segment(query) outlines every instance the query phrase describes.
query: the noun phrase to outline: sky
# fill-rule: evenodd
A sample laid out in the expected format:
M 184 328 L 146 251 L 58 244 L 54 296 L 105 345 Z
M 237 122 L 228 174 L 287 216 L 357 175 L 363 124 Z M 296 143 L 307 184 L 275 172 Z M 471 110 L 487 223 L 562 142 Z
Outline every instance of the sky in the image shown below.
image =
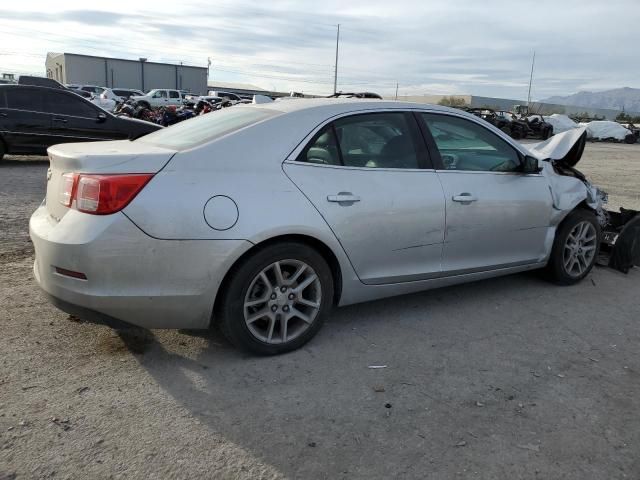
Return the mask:
M 106 2 L 26 0 L 0 3 L 0 71 L 43 75 L 47 51 L 98 55 L 205 66 L 211 59 L 210 80 L 247 83 L 271 90 L 326 94 L 332 92 L 335 60 L 336 28 L 340 24 L 338 91 L 372 91 L 387 95 L 395 93 L 397 83 L 399 95 L 460 94 L 526 99 L 532 56 L 536 52 L 532 97 L 535 101 L 551 96 L 621 87 L 640 87 L 640 64 L 637 60 L 636 32 L 640 21 L 639 0 L 421 0 L 351 0 L 189 1 L 175 2 L 110 0 Z

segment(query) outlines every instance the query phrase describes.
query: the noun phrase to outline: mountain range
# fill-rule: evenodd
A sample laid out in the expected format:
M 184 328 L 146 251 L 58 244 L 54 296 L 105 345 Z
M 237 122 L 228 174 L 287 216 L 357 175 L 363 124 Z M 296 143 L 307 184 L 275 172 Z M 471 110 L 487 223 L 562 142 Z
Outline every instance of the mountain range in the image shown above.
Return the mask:
M 568 96 L 553 96 L 543 100 L 541 102 L 555 104 L 587 107 L 620 110 L 624 110 L 630 112 L 640 112 L 640 89 L 627 87 L 595 92 L 582 91 Z

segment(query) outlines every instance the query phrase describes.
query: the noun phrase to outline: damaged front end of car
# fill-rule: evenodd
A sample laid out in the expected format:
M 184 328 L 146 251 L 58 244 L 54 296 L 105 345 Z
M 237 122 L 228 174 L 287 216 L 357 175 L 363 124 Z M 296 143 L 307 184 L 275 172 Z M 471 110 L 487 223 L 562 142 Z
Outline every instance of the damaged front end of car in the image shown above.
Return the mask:
M 581 205 L 590 209 L 596 214 L 602 233 L 598 263 L 626 273 L 634 266 L 640 266 L 640 212 L 628 209 L 620 208 L 618 212 L 608 210 L 604 207 L 608 198 L 607 194 L 593 185 L 589 181 L 575 166 L 581 158 L 586 144 L 587 134 L 585 128 L 578 128 L 556 135 L 548 140 L 528 147 L 532 155 L 542 161 L 542 173 L 549 181 L 556 218 L 559 222 L 571 211 Z

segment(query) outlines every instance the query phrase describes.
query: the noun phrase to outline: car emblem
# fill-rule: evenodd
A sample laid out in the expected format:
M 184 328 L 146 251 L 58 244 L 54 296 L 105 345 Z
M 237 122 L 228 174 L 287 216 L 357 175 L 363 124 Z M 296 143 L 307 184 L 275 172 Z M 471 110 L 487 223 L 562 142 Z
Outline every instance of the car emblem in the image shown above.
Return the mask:
M 50 168 L 47 171 L 47 181 L 49 181 L 52 177 L 52 172 Z

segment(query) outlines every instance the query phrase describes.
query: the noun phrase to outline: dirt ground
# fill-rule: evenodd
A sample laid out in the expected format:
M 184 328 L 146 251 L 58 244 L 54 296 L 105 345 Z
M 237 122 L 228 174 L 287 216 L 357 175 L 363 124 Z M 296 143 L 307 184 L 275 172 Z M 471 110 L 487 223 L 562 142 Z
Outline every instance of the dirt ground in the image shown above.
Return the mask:
M 339 309 L 313 341 L 301 350 L 280 357 L 256 358 L 235 351 L 217 333 L 177 331 L 119 333 L 75 319 L 55 309 L 42 298 L 32 278 L 32 251 L 27 232 L 28 217 L 44 197 L 46 160 L 8 159 L 0 163 L 0 442 L 0 479 L 65 478 L 359 479 L 640 479 L 640 268 L 626 275 L 600 267 L 578 286 L 561 288 L 548 284 L 535 274 L 523 274 Z M 589 144 L 579 168 L 610 194 L 611 205 L 640 208 L 640 145 Z

